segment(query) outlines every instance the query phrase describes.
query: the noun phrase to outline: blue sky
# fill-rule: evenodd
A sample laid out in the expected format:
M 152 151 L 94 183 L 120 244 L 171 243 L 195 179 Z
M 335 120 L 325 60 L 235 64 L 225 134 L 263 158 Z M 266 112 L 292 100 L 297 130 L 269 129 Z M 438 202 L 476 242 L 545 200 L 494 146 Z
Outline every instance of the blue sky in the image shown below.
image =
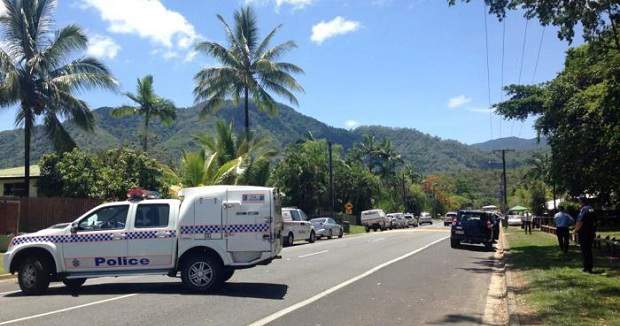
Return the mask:
M 300 95 L 298 111 L 334 126 L 347 128 L 371 124 L 414 128 L 436 136 L 472 143 L 502 136 L 535 137 L 530 121 L 523 123 L 502 122 L 494 115 L 491 128 L 488 97 L 483 7 L 482 0 L 449 8 L 446 0 L 205 0 L 198 1 L 162 0 L 59 0 L 56 19 L 58 26 L 76 22 L 87 31 L 91 41 L 88 53 L 102 59 L 111 69 L 124 91 L 134 91 L 136 78 L 149 74 L 154 74 L 156 91 L 182 107 L 193 105 L 193 76 L 203 66 L 215 64 L 211 59 L 192 51 L 192 44 L 201 39 L 224 41 L 224 34 L 215 14 L 221 14 L 231 22 L 233 10 L 246 3 L 253 5 L 258 13 L 261 30 L 264 34 L 279 23 L 284 25 L 275 42 L 295 40 L 299 47 L 284 58 L 303 67 L 306 73 L 298 78 L 306 92 Z M 521 77 L 521 83 L 539 82 L 551 79 L 561 70 L 568 44 L 557 39 L 555 28 L 549 27 L 544 31 L 537 21 L 529 21 Z M 505 28 L 504 83 L 518 83 L 526 20 L 517 11 L 508 15 Z M 501 79 L 502 25 L 494 16 L 488 16 L 489 59 L 492 103 L 501 100 Z M 120 94 L 105 92 L 88 92 L 81 95 L 93 108 L 131 103 Z M 0 114 L 0 130 L 13 129 L 14 109 L 1 109 Z M 544 35 L 538 66 L 534 72 L 541 35 Z

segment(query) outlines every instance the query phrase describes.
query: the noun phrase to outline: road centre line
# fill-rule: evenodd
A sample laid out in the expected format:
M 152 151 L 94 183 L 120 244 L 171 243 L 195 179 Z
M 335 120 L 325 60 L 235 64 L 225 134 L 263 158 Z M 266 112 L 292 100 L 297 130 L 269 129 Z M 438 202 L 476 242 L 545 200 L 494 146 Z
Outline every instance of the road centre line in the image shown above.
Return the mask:
M 347 286 L 372 274 L 388 266 L 418 253 L 432 246 L 449 238 L 450 237 L 444 237 L 427 244 L 422 247 L 405 254 L 401 256 L 381 264 L 361 274 L 339 284 L 315 295 L 309 298 L 265 317 L 250 324 L 250 326 L 262 326 L 274 321 L 290 313 L 314 302 L 334 292 Z
M 137 293 L 132 293 L 134 294 L 129 294 L 121 296 L 110 298 L 76 306 L 70 307 L 49 312 L 20 318 L 3 322 L 0 322 L 0 325 L 5 325 L 19 322 L 38 318 L 43 317 L 50 315 L 78 309 L 90 306 L 118 300 L 138 295 Z
M 312 256 L 321 254 L 326 253 L 330 250 L 322 250 L 322 251 L 306 254 L 298 256 L 298 258 L 304 258 Z

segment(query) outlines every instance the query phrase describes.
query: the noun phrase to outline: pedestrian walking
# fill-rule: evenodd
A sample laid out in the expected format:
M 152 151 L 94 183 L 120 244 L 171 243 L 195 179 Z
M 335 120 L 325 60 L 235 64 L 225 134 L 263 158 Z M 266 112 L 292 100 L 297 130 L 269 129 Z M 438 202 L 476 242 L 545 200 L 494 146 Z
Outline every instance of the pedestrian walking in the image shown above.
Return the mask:
M 529 234 L 533 233 L 532 232 L 532 214 L 528 213 L 525 213 L 523 223 L 524 229 L 526 234 L 527 234 L 529 229 Z
M 569 249 L 569 239 L 570 235 L 569 226 L 573 224 L 574 220 L 572 216 L 565 212 L 565 208 L 561 205 L 559 207 L 559 212 L 555 214 L 554 218 L 556 229 L 556 233 L 561 251 L 567 253 Z
M 592 273 L 593 269 L 593 260 L 592 247 L 595 236 L 595 216 L 594 209 L 587 203 L 588 199 L 584 196 L 580 196 L 579 200 L 581 207 L 576 223 L 575 232 L 577 233 L 583 260 L 583 271 L 585 272 Z

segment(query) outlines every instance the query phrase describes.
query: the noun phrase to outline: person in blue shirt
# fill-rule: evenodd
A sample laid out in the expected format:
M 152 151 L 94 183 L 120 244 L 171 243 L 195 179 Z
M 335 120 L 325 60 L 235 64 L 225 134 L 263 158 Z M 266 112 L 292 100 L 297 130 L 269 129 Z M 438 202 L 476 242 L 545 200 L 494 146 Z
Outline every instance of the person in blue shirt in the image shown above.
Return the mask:
M 569 249 L 569 236 L 570 238 L 569 226 L 573 224 L 574 220 L 570 214 L 566 213 L 563 205 L 560 205 L 558 213 L 555 214 L 554 218 L 556 229 L 556 233 L 558 240 L 560 249 L 565 253 L 567 253 Z
M 579 201 L 582 206 L 579 214 L 577 218 L 577 222 L 575 227 L 575 231 L 578 235 L 579 242 L 583 261 L 583 272 L 592 273 L 593 271 L 593 260 L 592 247 L 595 236 L 595 218 L 594 209 L 587 202 L 587 198 L 584 196 L 580 196 Z

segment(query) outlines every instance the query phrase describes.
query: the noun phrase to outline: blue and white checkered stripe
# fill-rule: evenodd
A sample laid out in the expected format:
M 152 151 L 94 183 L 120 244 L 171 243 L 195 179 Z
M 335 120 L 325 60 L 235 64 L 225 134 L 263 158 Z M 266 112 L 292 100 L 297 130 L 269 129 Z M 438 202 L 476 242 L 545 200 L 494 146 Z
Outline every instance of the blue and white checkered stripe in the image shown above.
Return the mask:
M 236 233 L 248 233 L 267 232 L 270 228 L 270 224 L 236 224 L 234 225 L 228 225 L 224 226 L 218 225 L 191 225 L 181 226 L 181 234 L 190 234 L 213 233 L 223 232 Z
M 22 236 L 14 237 L 11 242 L 11 246 L 27 243 L 43 242 L 58 243 L 96 242 L 111 241 L 114 233 L 93 233 L 91 234 L 54 235 L 50 236 Z M 133 240 L 162 238 L 156 235 L 161 231 L 136 231 L 134 232 L 126 232 L 127 239 Z M 172 230 L 168 230 L 163 232 L 170 232 L 163 238 L 172 238 L 176 237 L 176 231 Z

